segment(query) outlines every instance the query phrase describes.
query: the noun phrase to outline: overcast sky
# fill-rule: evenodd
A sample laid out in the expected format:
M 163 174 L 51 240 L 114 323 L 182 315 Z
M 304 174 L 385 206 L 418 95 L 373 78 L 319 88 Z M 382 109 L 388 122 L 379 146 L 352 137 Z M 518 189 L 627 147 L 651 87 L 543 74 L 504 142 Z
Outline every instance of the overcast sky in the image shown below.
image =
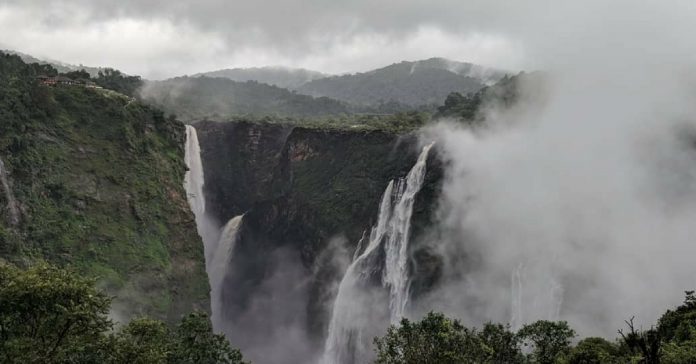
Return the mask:
M 273 65 L 301 67 L 332 73 L 364 71 L 403 60 L 414 60 L 438 56 L 514 70 L 535 68 L 545 64 L 545 47 L 558 44 L 565 34 L 575 34 L 578 27 L 596 28 L 597 34 L 613 31 L 627 22 L 639 24 L 646 32 L 635 36 L 651 37 L 651 31 L 662 26 L 665 19 L 674 20 L 672 26 L 696 23 L 693 1 L 658 2 L 640 1 L 578 1 L 573 4 L 563 1 L 440 0 L 433 1 L 398 0 L 247 0 L 243 1 L 205 0 L 191 1 L 169 0 L 119 0 L 0 0 L 0 47 L 75 64 L 116 67 L 126 72 L 156 79 L 222 68 Z M 684 36 L 693 37 L 694 33 L 683 29 Z

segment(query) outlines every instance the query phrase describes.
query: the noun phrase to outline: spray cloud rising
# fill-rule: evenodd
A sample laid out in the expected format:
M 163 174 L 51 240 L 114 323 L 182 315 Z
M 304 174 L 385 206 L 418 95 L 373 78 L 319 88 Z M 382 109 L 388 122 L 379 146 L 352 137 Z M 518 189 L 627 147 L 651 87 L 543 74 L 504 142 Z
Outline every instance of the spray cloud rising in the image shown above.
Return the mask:
M 657 10 L 642 4 L 622 2 L 626 8 L 614 9 L 619 4 L 583 3 L 583 9 L 572 7 L 550 16 L 539 7 L 536 16 L 538 30 L 518 28 L 529 53 L 545 71 L 543 94 L 508 111 L 489 109 L 487 129 L 472 131 L 445 121 L 425 131 L 428 140 L 435 138 L 448 166 L 441 199 L 439 241 L 432 243 L 444 259 L 445 273 L 442 284 L 417 304 L 420 312 L 438 308 L 476 325 L 488 320 L 510 322 L 515 326 L 538 319 L 566 319 L 582 333 L 613 336 L 624 320 L 634 315 L 643 322 L 654 322 L 658 314 L 679 302 L 684 291 L 696 287 L 696 268 L 691 260 L 696 252 L 696 113 L 696 90 L 693 76 L 695 43 L 684 36 L 696 26 L 684 13 L 693 14 L 693 5 L 683 2 L 664 3 Z M 541 29 L 560 29 L 556 34 L 542 34 Z

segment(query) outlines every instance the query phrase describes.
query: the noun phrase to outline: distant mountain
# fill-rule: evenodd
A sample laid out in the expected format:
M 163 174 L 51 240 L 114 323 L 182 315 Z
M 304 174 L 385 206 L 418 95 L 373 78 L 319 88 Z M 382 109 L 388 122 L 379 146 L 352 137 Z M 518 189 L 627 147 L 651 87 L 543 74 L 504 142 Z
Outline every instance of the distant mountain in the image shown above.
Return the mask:
M 406 61 L 368 72 L 324 78 L 309 82 L 299 87 L 298 92 L 314 96 L 324 96 L 333 98 L 358 105 L 373 105 L 389 102 L 394 102 L 410 106 L 416 106 L 432 104 L 439 104 L 452 92 L 459 92 L 463 94 L 478 91 L 489 83 L 494 82 L 503 77 L 504 73 L 498 71 L 467 63 L 455 62 L 440 58 L 432 58 L 427 60 L 411 62 Z
M 201 76 L 226 78 L 237 82 L 255 81 L 284 88 L 294 89 L 308 82 L 318 79 L 327 77 L 329 75 L 319 72 L 310 70 L 281 67 L 255 67 L 253 68 L 241 68 L 225 69 L 197 74 L 192 77 L 199 77 Z
M 421 67 L 441 69 L 456 73 L 460 75 L 474 78 L 487 85 L 493 85 L 503 78 L 508 73 L 498 69 L 486 67 L 480 65 L 464 62 L 453 61 L 443 58 L 430 58 L 430 59 L 412 62 L 413 67 Z
M 84 70 L 89 73 L 91 77 L 97 77 L 99 71 L 106 69 L 102 67 L 92 67 L 80 65 L 75 65 L 62 62 L 50 59 L 44 59 L 35 57 L 31 55 L 11 50 L 2 50 L 2 52 L 9 54 L 13 54 L 19 56 L 22 60 L 24 62 L 28 64 L 32 63 L 45 64 L 51 65 L 53 67 L 60 73 L 65 73 L 75 71 Z
M 277 115 L 299 117 L 307 117 L 337 115 L 348 113 L 350 108 L 342 102 L 325 97 L 314 97 L 300 94 L 281 88 L 254 81 L 240 82 L 222 78 L 196 77 L 179 77 L 162 81 L 147 81 L 141 90 L 141 95 L 144 100 L 154 104 L 186 121 L 208 118 L 224 118 L 235 116 L 252 114 L 257 115 Z

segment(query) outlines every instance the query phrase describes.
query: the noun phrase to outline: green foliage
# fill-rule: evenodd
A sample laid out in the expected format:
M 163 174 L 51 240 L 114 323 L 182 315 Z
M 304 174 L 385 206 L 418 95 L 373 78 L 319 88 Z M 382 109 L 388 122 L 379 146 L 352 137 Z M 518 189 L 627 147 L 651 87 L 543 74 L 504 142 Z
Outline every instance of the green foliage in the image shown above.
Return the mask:
M 169 340 L 170 336 L 169 330 L 163 322 L 146 318 L 139 318 L 131 321 L 114 336 L 114 356 L 116 362 L 124 363 L 145 364 L 162 364 L 166 363 L 171 351 Z
M 625 321 L 630 331 L 626 332 L 619 330 L 623 345 L 628 351 L 632 361 L 639 363 L 652 364 L 659 364 L 662 353 L 662 342 L 659 331 L 653 328 L 646 330 L 642 330 L 636 329 L 633 322 L 633 317 L 629 321 Z
M 207 314 L 200 312 L 194 312 L 183 317 L 180 323 L 173 329 L 169 328 L 164 322 L 147 318 L 139 318 L 131 321 L 117 333 L 109 337 L 113 349 L 110 353 L 114 363 L 157 364 L 244 364 L 243 357 L 239 350 L 231 348 L 228 341 L 221 335 L 214 334 Z
M 0 363 L 54 363 L 69 362 L 75 353 L 80 351 L 80 347 L 97 346 L 101 334 L 111 327 L 111 323 L 106 316 L 109 310 L 110 298 L 95 289 L 92 281 L 80 277 L 71 272 L 45 264 L 39 264 L 25 271 L 9 265 L 0 265 Z
M 541 320 L 522 327 L 517 333 L 524 346 L 531 346 L 532 351 L 529 357 L 531 363 L 550 364 L 555 362 L 557 358 L 567 353 L 571 347 L 571 340 L 575 337 L 575 333 L 565 321 L 553 322 L 551 321 Z
M 438 313 L 429 313 L 422 321 L 414 322 L 404 319 L 399 327 L 391 326 L 384 337 L 375 339 L 376 363 L 402 364 L 413 363 L 520 363 L 577 364 L 617 364 L 621 363 L 648 364 L 675 364 L 696 363 L 696 322 L 693 315 L 696 310 L 696 298 L 693 291 L 687 291 L 684 303 L 675 309 L 667 311 L 659 320 L 658 327 L 645 330 L 636 329 L 632 319 L 625 321 L 629 330 L 619 330 L 620 340 L 614 343 L 598 337 L 584 338 L 572 346 L 575 331 L 564 321 L 555 322 L 542 320 L 524 326 L 516 333 L 511 332 L 508 327 L 498 324 L 487 323 L 481 331 L 464 327 L 457 321 Z
M 533 98 L 540 99 L 540 96 L 534 93 L 541 93 L 533 87 L 538 87 L 543 78 L 538 74 L 526 74 L 523 72 L 515 76 L 510 77 L 506 75 L 495 84 L 465 95 L 457 92 L 450 93 L 445 100 L 444 105 L 440 106 L 434 116 L 434 118 L 455 118 L 467 123 L 474 125 L 478 125 L 484 122 L 486 110 L 493 107 L 508 108 L 519 102 L 522 96 L 521 88 L 524 83 L 529 97 Z
M 696 326 L 696 297 L 693 291 L 687 291 L 684 303 L 674 310 L 668 310 L 659 320 L 657 330 L 662 338 L 667 341 L 674 340 L 678 342 L 696 340 L 694 333 Z
M 0 363 L 91 363 L 119 364 L 123 363 L 144 364 L 244 364 L 240 351 L 231 349 L 224 337 L 214 334 L 207 313 L 195 312 L 183 317 L 179 324 L 173 329 L 163 322 L 149 318 L 141 318 L 133 320 L 116 332 L 112 332 L 112 322 L 107 318 L 111 301 L 109 297 L 95 288 L 93 280 L 83 278 L 71 271 L 42 263 L 24 270 L 6 264 L 0 265 Z
M 341 102 L 324 97 L 315 98 L 311 96 L 303 95 L 281 88 L 252 81 L 242 82 L 236 82 L 228 79 L 203 77 L 181 77 L 162 81 L 155 81 L 146 83 L 141 92 L 143 99 L 187 121 L 206 119 L 224 119 L 234 116 L 241 115 L 307 117 L 314 117 L 345 114 L 349 112 L 348 106 Z
M 590 337 L 582 340 L 569 352 L 567 364 L 609 364 L 614 363 L 618 364 L 623 362 L 620 358 L 619 348 L 614 344 L 602 338 L 596 337 Z
M 225 122 L 245 122 L 261 124 L 274 124 L 296 126 L 310 129 L 331 130 L 370 131 L 383 131 L 388 133 L 401 134 L 414 131 L 427 124 L 432 120 L 427 112 L 412 111 L 393 114 L 387 114 L 383 115 L 375 114 L 349 114 L 337 116 L 297 118 L 289 117 L 252 116 L 236 117 L 227 118 Z
M 487 359 L 486 363 L 497 364 L 507 364 L 522 363 L 524 358 L 519 348 L 520 343 L 520 339 L 515 333 L 511 331 L 509 326 L 504 326 L 500 324 L 486 323 L 479 335 L 487 353 Z
M 57 72 L 48 65 L 24 64 L 19 57 L 0 54 L 0 156 L 7 170 L 10 186 L 20 208 L 20 222 L 14 225 L 4 209 L 0 209 L 0 258 L 22 265 L 40 258 L 59 265 L 70 265 L 82 274 L 99 279 L 99 285 L 115 296 L 115 307 L 120 311 L 173 319 L 195 307 L 207 307 L 208 284 L 203 265 L 202 248 L 182 185 L 185 168 L 183 160 L 184 126 L 176 120 L 165 119 L 162 112 L 115 92 L 77 87 L 51 87 L 40 85 L 34 77 Z M 116 73 L 106 72 L 104 77 L 118 78 Z M 0 203 L 4 203 L 4 194 L 0 194 Z
M 466 328 L 457 320 L 452 320 L 439 313 L 430 312 L 419 322 L 412 322 L 404 318 L 399 327 L 391 326 L 384 337 L 375 339 L 377 355 L 376 363 L 384 364 L 449 363 L 474 363 L 507 364 L 522 363 L 524 359 L 519 347 L 519 341 L 516 335 L 505 326 L 490 323 L 485 325 L 482 331 Z
M 484 362 L 486 355 L 483 343 L 475 331 L 470 330 L 462 325 L 459 321 L 448 319 L 444 315 L 430 312 L 423 320 L 413 323 L 404 317 L 399 327 L 390 327 L 385 337 L 374 339 L 378 354 L 376 363 L 383 364 L 424 364 L 431 363 L 435 364 L 460 363 L 480 363 Z
M 174 348 L 172 357 L 173 362 L 179 364 L 206 364 L 227 363 L 232 364 L 243 363 L 243 358 L 241 352 L 236 349 L 231 349 L 226 339 L 221 335 L 214 334 L 212 328 L 209 318 L 204 312 L 194 312 L 183 318 L 173 334 L 175 338 Z
M 74 80 L 90 80 L 90 74 L 86 71 L 83 68 L 82 70 L 70 71 L 63 74 L 66 77 L 70 78 Z
M 113 90 L 122 94 L 133 97 L 137 96 L 137 93 L 143 82 L 139 76 L 129 76 L 124 74 L 117 70 L 110 68 L 106 68 L 98 71 L 98 74 L 94 81 L 98 85 L 107 89 Z

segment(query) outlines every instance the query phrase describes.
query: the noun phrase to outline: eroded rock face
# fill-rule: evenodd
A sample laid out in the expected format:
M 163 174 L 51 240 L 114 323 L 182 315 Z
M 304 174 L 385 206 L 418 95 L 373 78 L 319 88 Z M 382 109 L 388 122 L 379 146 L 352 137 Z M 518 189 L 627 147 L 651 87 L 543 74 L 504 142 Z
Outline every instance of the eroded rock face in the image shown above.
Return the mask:
M 270 344 L 268 335 L 286 325 L 294 331 L 299 326 L 308 340 L 320 348 L 325 333 L 336 282 L 342 277 L 345 262 L 350 259 L 362 235 L 375 221 L 381 195 L 390 180 L 407 175 L 421 150 L 416 135 L 399 135 L 376 131 L 321 130 L 270 124 L 200 122 L 196 124 L 201 145 L 205 179 L 206 204 L 216 220 L 227 221 L 230 217 L 245 213 L 234 254 L 230 263 L 223 294 L 229 322 L 228 336 L 253 358 L 263 358 L 263 353 L 255 354 L 257 345 L 261 351 Z M 434 152 L 430 159 L 426 180 L 414 206 L 413 242 L 419 239 L 429 222 L 440 186 L 441 166 Z M 429 263 L 418 268 L 437 266 L 428 254 L 419 253 L 413 256 L 428 257 Z M 422 274 L 431 282 L 437 272 L 434 268 Z M 259 341 L 253 339 L 254 333 L 258 333 Z

